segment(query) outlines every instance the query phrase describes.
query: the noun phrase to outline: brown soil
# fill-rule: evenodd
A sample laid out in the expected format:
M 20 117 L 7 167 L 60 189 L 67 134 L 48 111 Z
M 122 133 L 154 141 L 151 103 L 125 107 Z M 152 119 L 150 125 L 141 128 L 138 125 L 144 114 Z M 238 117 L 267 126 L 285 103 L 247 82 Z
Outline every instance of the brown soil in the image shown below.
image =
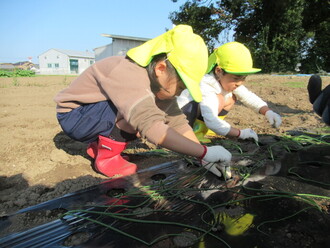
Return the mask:
M 86 153 L 86 145 L 72 140 L 63 133 L 56 119 L 53 97 L 76 77 L 56 76 L 40 76 L 31 78 L 0 78 L 0 165 L 0 215 L 4 216 L 12 214 L 19 210 L 80 190 L 99 183 L 108 178 L 95 172 L 92 168 L 92 161 Z M 227 119 L 233 126 L 240 128 L 253 128 L 261 137 L 273 135 L 281 137 L 289 131 L 298 131 L 318 133 L 329 132 L 328 128 L 312 110 L 312 106 L 309 102 L 306 88 L 309 77 L 305 76 L 286 76 L 254 75 L 247 78 L 246 86 L 266 101 L 272 109 L 281 115 L 283 121 L 281 127 L 277 129 L 271 128 L 264 117 L 239 104 L 228 114 Z M 137 156 L 133 154 L 147 151 L 154 147 L 146 142 L 134 142 L 129 145 L 128 153 L 133 161 L 141 168 L 145 168 L 172 160 L 178 157 L 142 156 Z M 303 235 L 298 235 L 299 230 L 291 233 L 287 226 L 285 235 L 292 241 L 301 239 Z M 36 225 L 40 222 L 40 214 L 30 215 L 23 225 L 26 226 L 32 222 Z M 330 83 L 330 77 L 323 77 L 323 88 Z M 49 212 L 41 217 L 46 220 L 51 214 Z M 329 220 L 329 209 L 327 209 L 327 217 Z M 303 247 L 319 247 L 317 246 L 299 246 Z M 242 147 L 245 142 L 241 142 Z

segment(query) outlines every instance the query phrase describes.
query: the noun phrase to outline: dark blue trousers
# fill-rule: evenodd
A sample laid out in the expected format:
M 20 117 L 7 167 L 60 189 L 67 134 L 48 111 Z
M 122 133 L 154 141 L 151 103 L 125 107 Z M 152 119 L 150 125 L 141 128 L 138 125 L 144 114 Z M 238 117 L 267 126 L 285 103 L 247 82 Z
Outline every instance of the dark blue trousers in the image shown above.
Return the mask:
M 316 99 L 313 105 L 313 107 L 314 111 L 318 114 L 327 125 L 330 125 L 330 85 L 326 86 L 321 93 Z
M 57 118 L 64 132 L 71 138 L 78 141 L 89 143 L 97 140 L 98 136 L 101 135 L 107 137 L 109 137 L 110 134 L 115 125 L 115 122 L 118 110 L 111 101 L 103 101 L 95 103 L 83 105 L 67 113 L 58 113 Z

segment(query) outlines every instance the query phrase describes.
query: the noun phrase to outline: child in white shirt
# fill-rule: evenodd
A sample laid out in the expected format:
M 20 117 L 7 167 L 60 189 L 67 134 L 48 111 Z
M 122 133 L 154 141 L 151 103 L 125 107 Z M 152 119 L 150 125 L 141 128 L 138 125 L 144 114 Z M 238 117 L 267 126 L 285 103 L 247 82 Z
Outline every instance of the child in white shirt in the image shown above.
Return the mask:
M 237 100 L 241 101 L 243 104 L 252 109 L 257 113 L 264 115 L 271 125 L 277 128 L 281 125 L 281 117 L 269 108 L 266 102 L 249 90 L 243 85 L 247 75 L 258 72 L 262 69 L 253 68 L 252 58 L 249 50 L 242 44 L 238 42 L 229 42 L 216 49 L 209 57 L 207 74 L 203 77 L 201 83 L 202 101 L 199 103 L 194 102 L 188 91 L 184 90 L 181 95 L 177 97 L 177 101 L 180 107 L 186 115 L 190 123 L 193 127 L 196 135 L 201 142 L 210 142 L 203 136 L 210 130 L 219 135 L 231 137 L 236 137 L 240 139 L 247 139 L 252 138 L 258 142 L 258 135 L 251 129 L 240 129 L 233 127 L 227 122 L 224 119 L 229 110 L 231 109 Z

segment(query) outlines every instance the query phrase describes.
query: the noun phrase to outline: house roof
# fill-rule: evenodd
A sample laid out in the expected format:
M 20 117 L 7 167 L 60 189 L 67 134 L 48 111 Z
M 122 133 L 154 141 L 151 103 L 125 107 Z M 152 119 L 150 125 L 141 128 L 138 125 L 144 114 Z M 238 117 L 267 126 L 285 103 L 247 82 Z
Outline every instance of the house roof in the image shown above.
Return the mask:
M 15 69 L 15 66 L 13 64 L 9 63 L 0 63 L 0 69 Z
M 27 64 L 34 64 L 32 62 L 26 61 L 23 61 L 19 62 L 13 63 L 14 66 L 19 66 Z
M 95 54 L 93 52 L 85 51 L 66 50 L 60 49 L 53 49 L 55 50 L 63 53 L 69 56 L 74 57 L 82 57 L 91 58 L 95 58 Z
M 128 36 L 116 35 L 112 34 L 101 34 L 101 36 L 110 38 L 115 39 L 133 40 L 136 41 L 147 41 L 151 39 L 149 38 L 136 37 Z
M 66 50 L 62 49 L 51 49 L 49 50 L 54 50 L 67 55 L 70 57 L 74 57 L 89 58 L 95 58 L 95 54 L 93 52 L 85 51 Z

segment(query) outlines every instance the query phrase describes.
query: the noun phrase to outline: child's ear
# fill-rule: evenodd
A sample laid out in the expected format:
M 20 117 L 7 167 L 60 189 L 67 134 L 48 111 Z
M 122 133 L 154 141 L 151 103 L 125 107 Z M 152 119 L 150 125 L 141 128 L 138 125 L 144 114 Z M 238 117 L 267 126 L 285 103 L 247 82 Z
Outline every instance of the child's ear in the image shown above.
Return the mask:
M 215 70 L 216 74 L 220 74 L 224 71 L 218 66 L 216 66 Z
M 155 73 L 157 77 L 161 76 L 162 74 L 166 73 L 167 66 L 165 61 L 160 61 L 156 64 L 155 69 Z

